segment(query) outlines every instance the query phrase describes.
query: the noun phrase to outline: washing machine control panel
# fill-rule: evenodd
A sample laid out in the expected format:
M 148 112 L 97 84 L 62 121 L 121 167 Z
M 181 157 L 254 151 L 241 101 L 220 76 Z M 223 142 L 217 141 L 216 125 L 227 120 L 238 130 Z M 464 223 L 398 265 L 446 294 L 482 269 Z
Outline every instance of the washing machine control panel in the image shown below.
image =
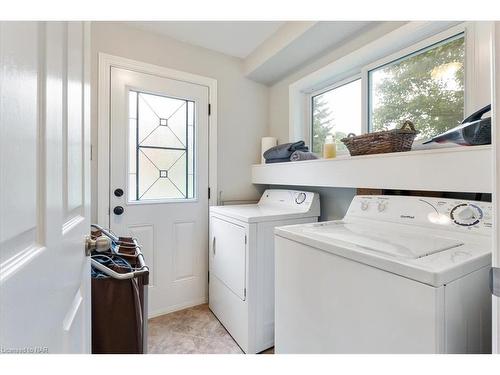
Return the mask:
M 455 224 L 463 226 L 471 226 L 476 225 L 480 223 L 484 216 L 483 210 L 478 205 L 470 203 L 462 203 L 453 207 L 450 212 L 450 218 Z
M 309 212 L 319 217 L 319 211 L 320 207 L 319 202 L 319 196 L 317 193 L 304 191 L 277 189 L 268 189 L 263 194 L 258 204 L 261 206 L 266 206 L 279 207 L 287 209 L 297 210 L 301 212 Z
M 364 218 L 409 224 L 435 226 L 433 225 L 445 226 L 456 231 L 476 231 L 490 233 L 492 225 L 492 206 L 490 202 L 469 201 L 463 200 L 428 197 L 388 196 L 372 196 L 355 196 L 345 217 L 355 216 Z
M 307 197 L 307 196 L 305 192 L 297 192 L 299 193 L 295 194 L 295 203 L 298 204 L 302 204 L 306 201 Z

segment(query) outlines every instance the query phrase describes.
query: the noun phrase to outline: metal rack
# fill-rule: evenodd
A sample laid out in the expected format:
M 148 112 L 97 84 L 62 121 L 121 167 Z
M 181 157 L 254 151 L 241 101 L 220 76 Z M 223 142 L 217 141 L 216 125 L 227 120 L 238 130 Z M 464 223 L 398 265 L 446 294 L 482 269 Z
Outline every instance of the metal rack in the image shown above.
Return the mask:
M 96 224 L 91 224 L 91 227 L 99 231 L 111 240 L 118 245 L 118 250 L 114 251 L 112 246 L 110 246 L 110 251 L 115 255 L 126 258 L 133 258 L 137 259 L 139 267 L 130 272 L 124 273 L 119 273 L 91 258 L 91 265 L 113 279 L 124 280 L 141 277 L 144 288 L 143 293 L 142 313 L 143 317 L 143 333 L 142 337 L 144 355 L 147 353 L 147 340 L 148 318 L 148 295 L 149 273 L 149 267 L 145 264 L 145 259 L 140 246 L 136 238 L 131 238 L 133 243 L 123 241 L 118 237 L 109 231 Z M 120 252 L 120 247 L 129 248 L 133 246 L 135 250 L 133 254 L 129 254 Z

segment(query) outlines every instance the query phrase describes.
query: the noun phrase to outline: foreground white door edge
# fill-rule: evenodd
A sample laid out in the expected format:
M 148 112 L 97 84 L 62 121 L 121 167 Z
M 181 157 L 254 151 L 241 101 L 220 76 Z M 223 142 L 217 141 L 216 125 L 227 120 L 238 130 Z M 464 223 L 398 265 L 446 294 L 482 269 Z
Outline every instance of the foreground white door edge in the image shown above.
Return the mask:
M 110 209 L 110 230 L 121 236 L 131 235 L 138 238 L 150 269 L 149 304 L 149 316 L 155 316 L 207 301 L 208 197 L 208 146 L 209 88 L 206 86 L 112 66 L 110 82 L 110 177 L 109 205 Z
M 492 267 L 500 268 L 500 227 L 499 223 L 500 207 L 499 197 L 500 189 L 500 132 L 497 127 L 499 125 L 500 103 L 500 22 L 494 22 L 492 33 L 492 123 L 492 139 L 494 152 L 493 169 L 494 180 L 493 193 L 493 205 L 494 229 L 493 238 Z M 492 296 L 492 307 L 493 311 L 492 320 L 492 349 L 493 353 L 500 354 L 500 297 L 496 296 Z
M 2 353 L 90 353 L 90 262 L 84 251 L 84 238 L 90 228 L 90 140 L 89 107 L 90 101 L 89 24 L 80 22 L 0 22 L 0 153 L 0 319 L 0 349 Z

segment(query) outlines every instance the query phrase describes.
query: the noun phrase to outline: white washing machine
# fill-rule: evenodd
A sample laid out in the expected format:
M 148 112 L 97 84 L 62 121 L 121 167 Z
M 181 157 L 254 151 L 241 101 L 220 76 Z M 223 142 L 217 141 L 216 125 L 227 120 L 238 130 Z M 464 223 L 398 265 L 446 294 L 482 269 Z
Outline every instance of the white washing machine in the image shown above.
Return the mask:
M 491 297 L 488 286 L 488 276 L 491 260 L 492 236 L 491 203 L 434 198 L 390 196 L 355 196 L 343 220 L 276 228 L 275 245 L 276 278 L 275 283 L 275 353 L 489 353 L 491 349 Z
M 210 207 L 209 291 L 209 307 L 239 345 L 245 353 L 257 353 L 274 346 L 274 228 L 283 225 L 316 222 L 321 210 L 318 193 L 275 189 L 266 190 L 257 204 L 220 206 Z

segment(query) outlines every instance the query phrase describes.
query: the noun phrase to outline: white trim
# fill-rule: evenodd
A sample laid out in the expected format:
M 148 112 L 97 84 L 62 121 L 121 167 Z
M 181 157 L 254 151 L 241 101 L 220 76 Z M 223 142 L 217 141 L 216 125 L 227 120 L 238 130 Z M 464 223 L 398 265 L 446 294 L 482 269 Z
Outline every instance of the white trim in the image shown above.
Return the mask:
M 406 24 L 367 44 L 363 47 L 336 60 L 322 68 L 289 85 L 289 137 L 291 141 L 305 138 L 303 134 L 307 133 L 305 123 L 305 110 L 302 104 L 305 96 L 312 92 L 359 73 L 364 65 L 406 48 L 411 45 L 432 36 L 460 23 L 454 22 L 415 21 Z
M 491 103 L 492 98 L 491 93 L 491 54 L 492 54 L 490 42 L 492 37 L 493 22 L 466 22 L 466 54 L 467 58 L 466 65 L 466 76 L 465 85 L 466 89 L 465 108 L 465 112 L 469 114 L 486 105 Z
M 209 185 L 212 192 L 208 205 L 216 205 L 218 196 L 217 169 L 217 79 L 206 77 L 146 63 L 104 53 L 99 53 L 98 102 L 98 186 L 97 206 L 98 223 L 105 227 L 109 226 L 109 154 L 110 114 L 109 101 L 110 75 L 111 67 L 121 68 L 143 73 L 156 75 L 166 78 L 174 79 L 208 87 L 209 91 L 209 103 L 211 107 L 211 113 L 209 117 Z M 202 188 L 200 194 L 204 192 Z
M 358 73 L 344 79 L 336 82 L 320 90 L 312 91 L 309 95 L 311 98 L 315 96 L 320 95 L 324 93 L 346 85 L 359 79 L 361 79 L 361 75 L 362 74 Z
M 500 210 L 498 194 L 499 194 L 500 178 L 500 133 L 497 128 L 498 123 L 497 119 L 500 112 L 500 85 L 496 84 L 500 77 L 500 22 L 496 22 L 491 26 L 492 36 L 490 41 L 491 57 L 491 87 L 490 91 L 492 96 L 492 138 L 493 156 L 492 160 L 493 188 L 493 197 L 492 201 L 493 205 L 493 232 L 492 255 L 492 267 L 500 267 L 500 249 L 499 245 L 500 239 L 499 220 Z M 495 354 L 500 354 L 500 297 L 492 296 L 492 352 Z
M 396 61 L 433 46 L 433 45 L 437 44 L 457 35 L 466 33 L 466 26 L 463 22 L 462 24 L 449 28 L 442 32 L 433 35 L 398 51 L 389 55 L 387 55 L 382 58 L 365 65 L 361 71 L 370 71 L 378 68 L 382 66 Z

